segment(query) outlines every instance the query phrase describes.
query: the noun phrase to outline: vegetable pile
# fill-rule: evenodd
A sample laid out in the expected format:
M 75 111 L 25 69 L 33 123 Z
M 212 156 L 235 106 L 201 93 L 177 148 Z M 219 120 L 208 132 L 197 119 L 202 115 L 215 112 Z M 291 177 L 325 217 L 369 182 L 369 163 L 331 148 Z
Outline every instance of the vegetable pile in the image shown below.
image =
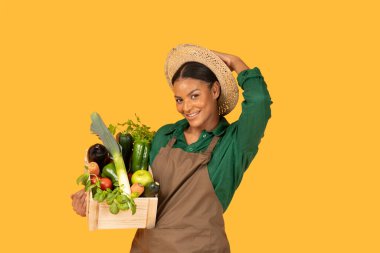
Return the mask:
M 91 131 L 99 137 L 103 144 L 94 144 L 88 150 L 85 165 L 85 172 L 77 178 L 77 184 L 83 184 L 85 187 L 85 191 L 92 191 L 93 199 L 99 202 L 106 202 L 109 206 L 109 211 L 113 214 L 117 214 L 121 210 L 131 210 L 133 215 L 136 211 L 136 206 L 134 199 L 140 197 L 153 197 L 157 196 L 160 186 L 158 182 L 155 182 L 151 174 L 148 170 L 151 142 L 155 133 L 148 126 L 141 123 L 140 119 L 136 114 L 137 123 L 130 120 L 124 123 L 110 124 L 108 129 L 98 113 L 95 112 L 91 114 Z

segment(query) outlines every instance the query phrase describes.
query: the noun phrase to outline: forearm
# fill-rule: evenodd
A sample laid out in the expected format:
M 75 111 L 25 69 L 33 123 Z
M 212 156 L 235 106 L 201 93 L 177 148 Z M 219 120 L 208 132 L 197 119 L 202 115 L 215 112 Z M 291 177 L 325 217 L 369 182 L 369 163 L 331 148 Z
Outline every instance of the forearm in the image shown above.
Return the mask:
M 235 56 L 234 56 L 232 61 L 231 64 L 232 69 L 239 75 L 242 71 L 250 69 L 249 68 L 239 57 Z

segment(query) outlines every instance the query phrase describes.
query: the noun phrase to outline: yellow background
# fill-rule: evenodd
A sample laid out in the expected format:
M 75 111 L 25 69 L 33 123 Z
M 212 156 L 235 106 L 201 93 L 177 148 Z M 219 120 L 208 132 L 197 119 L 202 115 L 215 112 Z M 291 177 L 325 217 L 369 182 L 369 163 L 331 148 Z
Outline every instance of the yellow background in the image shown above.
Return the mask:
M 227 234 L 230 241 L 232 252 L 380 252 L 379 185 L 379 86 L 379 6 L 373 1 L 204 1 L 1 1 L 0 10 L 1 158 L 1 246 L 7 252 L 113 252 L 121 248 L 121 252 L 128 252 L 135 230 L 88 232 L 86 219 L 73 214 L 69 195 L 79 189 L 74 180 L 82 171 L 84 150 L 98 140 L 89 131 L 91 111 L 98 111 L 107 123 L 125 121 L 137 114 L 156 131 L 161 125 L 181 119 L 163 74 L 164 61 L 169 49 L 180 43 L 195 43 L 215 50 L 238 55 L 251 67 L 258 66 L 263 73 L 273 100 L 272 115 L 258 154 L 248 170 L 225 216 Z M 237 119 L 241 109 L 240 104 L 227 118 L 231 122 Z

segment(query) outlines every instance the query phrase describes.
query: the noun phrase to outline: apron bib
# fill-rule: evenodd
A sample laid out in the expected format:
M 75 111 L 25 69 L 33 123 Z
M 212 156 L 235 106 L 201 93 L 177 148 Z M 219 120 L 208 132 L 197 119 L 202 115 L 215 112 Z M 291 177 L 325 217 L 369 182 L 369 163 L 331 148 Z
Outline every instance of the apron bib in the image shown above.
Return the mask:
M 179 148 L 172 148 L 176 140 L 174 136 L 168 143 L 166 147 L 161 148 L 153 163 L 152 169 L 155 180 L 160 183 L 160 189 L 158 200 L 156 227 L 153 229 L 138 229 L 132 244 L 131 253 L 212 253 L 230 253 L 230 248 L 225 231 L 222 206 L 217 197 L 209 177 L 207 165 L 211 157 L 212 152 L 219 138 L 215 135 L 206 151 L 201 153 L 188 153 Z

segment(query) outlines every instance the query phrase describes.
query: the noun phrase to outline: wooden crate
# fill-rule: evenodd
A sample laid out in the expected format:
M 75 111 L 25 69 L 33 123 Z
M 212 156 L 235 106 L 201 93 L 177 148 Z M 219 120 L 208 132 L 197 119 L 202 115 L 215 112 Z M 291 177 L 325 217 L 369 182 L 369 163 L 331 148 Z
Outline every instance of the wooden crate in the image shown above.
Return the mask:
M 89 230 L 92 231 L 99 229 L 117 229 L 140 228 L 153 228 L 155 227 L 158 197 L 146 198 L 135 198 L 136 208 L 136 212 L 133 216 L 130 210 L 126 211 L 121 211 L 116 215 L 109 212 L 109 206 L 105 203 L 99 203 L 93 199 L 91 193 L 87 193 L 87 215 Z

